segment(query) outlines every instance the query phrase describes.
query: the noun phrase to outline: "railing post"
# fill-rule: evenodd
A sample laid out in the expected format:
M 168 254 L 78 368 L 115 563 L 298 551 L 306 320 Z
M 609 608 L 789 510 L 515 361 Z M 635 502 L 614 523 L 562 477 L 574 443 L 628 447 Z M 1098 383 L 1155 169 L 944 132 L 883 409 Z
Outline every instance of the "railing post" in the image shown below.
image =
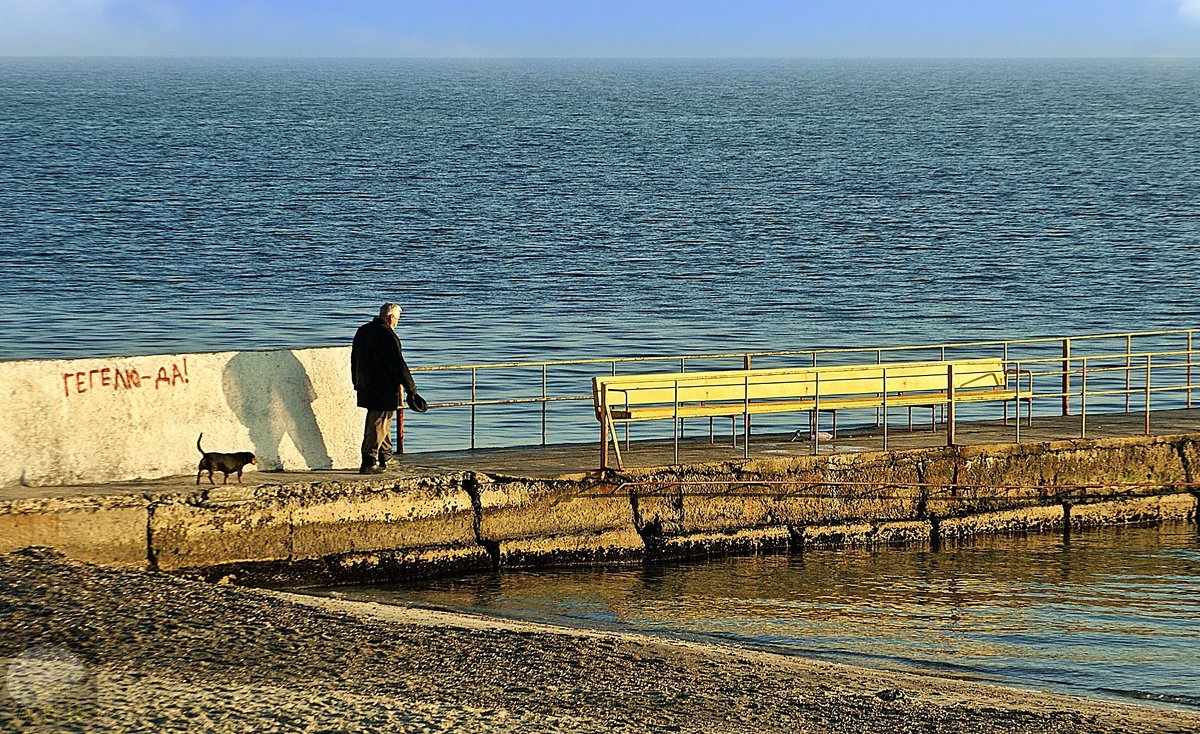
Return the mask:
M 888 450 L 888 406 L 887 371 L 884 367 L 881 372 L 882 381 L 881 385 L 882 389 L 882 415 L 883 437 L 883 450 Z
M 1151 386 L 1151 381 L 1152 359 L 1151 355 L 1147 354 L 1146 359 L 1145 395 L 1144 418 L 1144 435 L 1150 435 Z
M 810 429 L 811 433 L 810 437 L 812 446 L 812 452 L 814 455 L 819 453 L 819 420 L 820 398 L 820 383 L 819 372 L 814 372 L 814 396 L 813 419 Z
M 476 376 L 477 368 L 472 367 L 471 372 L 471 447 L 473 451 L 476 447 L 476 415 L 477 381 Z
M 749 377 L 747 373 L 744 377 L 744 394 L 743 435 L 743 453 L 745 459 L 749 459 L 750 423 L 749 402 Z M 746 358 L 748 363 L 749 357 Z
M 1087 397 L 1087 357 L 1081 359 L 1081 405 L 1080 438 L 1086 438 Z
M 673 465 L 679 465 L 679 439 L 680 435 L 679 414 L 679 380 L 674 380 L 674 392 L 673 399 L 674 403 L 673 414 L 673 445 L 674 449 L 673 458 L 674 458 Z
M 680 373 L 682 374 L 686 372 L 686 358 L 680 358 Z M 681 438 L 684 434 L 684 426 L 682 422 L 682 419 L 678 419 L 678 428 Z M 678 383 L 676 383 L 676 398 L 678 395 Z
M 405 401 L 403 393 L 403 388 L 401 388 L 401 398 L 399 402 L 399 406 L 397 412 L 396 423 L 397 437 L 395 454 L 404 454 L 404 412 Z
M 1187 386 L 1186 397 L 1186 408 L 1190 409 L 1192 406 L 1192 362 L 1193 340 L 1193 332 L 1188 329 L 1186 342 L 1187 356 L 1187 377 L 1186 382 Z
M 547 366 L 543 362 L 542 367 L 542 385 L 541 418 L 541 446 L 547 445 L 547 400 L 548 396 L 547 391 Z
M 1015 363 L 1016 391 L 1016 398 L 1014 406 L 1015 410 L 1014 420 L 1015 422 L 1015 443 L 1019 444 L 1021 442 L 1020 431 L 1020 379 L 1021 373 L 1019 361 Z M 1030 404 L 1032 399 L 1032 394 L 1030 398 Z
M 950 363 L 947 367 L 947 412 L 946 416 L 947 436 L 947 446 L 954 446 L 955 442 L 955 384 L 954 365 Z
M 744 433 L 747 439 L 748 439 L 750 428 L 750 417 L 748 407 L 743 417 L 744 427 Z M 752 355 L 749 353 L 745 353 L 743 362 L 745 371 L 749 371 L 752 367 Z M 749 458 L 748 451 L 748 442 L 744 449 L 745 458 Z M 747 377 L 747 393 L 748 391 L 748 375 Z M 747 398 L 747 405 L 748 403 L 748 396 Z
M 933 422 L 934 432 L 936 432 L 936 427 L 938 406 L 936 404 L 931 407 L 931 412 L 933 415 Z M 946 347 L 943 345 L 939 347 L 939 360 L 943 362 L 946 361 Z M 943 409 L 943 418 L 945 418 L 944 407 Z
M 1062 341 L 1062 356 L 1063 360 L 1062 365 L 1062 416 L 1070 416 L 1070 344 L 1071 340 L 1065 337 Z
M 1126 335 L 1125 377 L 1125 412 L 1130 413 L 1131 397 L 1131 367 L 1132 339 L 1132 335 Z
M 876 365 L 882 364 L 882 349 L 876 349 Z M 876 409 L 876 426 L 879 427 L 880 423 L 880 409 Z M 882 373 L 884 376 L 884 386 L 886 386 L 886 368 L 884 368 Z M 886 427 L 885 425 L 884 436 L 884 448 L 886 451 Z M 886 389 L 884 392 L 884 401 L 886 404 Z M 886 415 L 884 418 L 886 424 Z
M 607 469 L 609 431 L 607 401 L 607 388 L 606 384 L 601 384 L 600 411 L 600 428 L 601 432 L 600 447 L 600 468 L 602 471 Z

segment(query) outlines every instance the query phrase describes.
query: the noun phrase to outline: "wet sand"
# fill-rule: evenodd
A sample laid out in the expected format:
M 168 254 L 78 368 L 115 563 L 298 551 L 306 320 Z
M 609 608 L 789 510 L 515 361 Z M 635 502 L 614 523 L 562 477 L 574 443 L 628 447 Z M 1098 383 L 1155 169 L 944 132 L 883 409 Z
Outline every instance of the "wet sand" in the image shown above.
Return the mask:
M 0 655 L 5 689 L 0 698 L 0 731 L 128 732 L 133 731 L 306 732 L 536 732 L 888 732 L 1200 732 L 1200 714 L 1025 691 L 920 675 L 899 674 L 700 644 L 664 642 L 632 635 L 590 632 L 446 613 L 207 584 L 156 573 L 112 570 L 69 561 L 50 551 L 30 550 L 0 556 Z

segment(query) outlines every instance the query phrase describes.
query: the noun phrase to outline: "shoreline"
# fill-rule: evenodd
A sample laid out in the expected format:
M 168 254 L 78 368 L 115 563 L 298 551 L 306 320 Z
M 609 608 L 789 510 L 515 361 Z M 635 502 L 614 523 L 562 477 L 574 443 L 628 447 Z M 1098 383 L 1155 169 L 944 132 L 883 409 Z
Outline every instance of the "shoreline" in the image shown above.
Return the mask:
M 888 732 L 1182 732 L 1200 730 L 1200 715 L 1150 704 L 1118 703 L 926 675 L 877 670 L 753 650 L 408 607 L 211 584 L 151 572 L 105 569 L 69 560 L 45 548 L 0 555 L 0 656 L 4 657 L 5 696 L 0 696 L 0 727 L 7 730 L 122 731 L 150 728 L 160 731 L 374 731 L 399 728 L 417 732 L 484 731 Z
M 949 680 L 972 686 L 1003 689 L 1014 693 L 1063 697 L 1085 701 L 1200 716 L 1200 708 L 1170 701 L 1073 690 L 1061 685 L 1040 689 L 1030 682 L 977 679 L 965 673 L 893 662 L 896 667 L 878 667 L 811 656 L 781 652 L 757 646 L 718 642 L 612 629 L 601 629 L 542 622 L 501 615 L 492 615 L 450 608 L 418 605 L 403 605 L 345 599 L 301 591 L 269 590 L 290 601 L 324 600 L 335 604 L 327 605 L 318 603 L 313 606 L 339 611 L 359 617 L 429 626 L 446 626 L 469 630 L 501 630 L 539 634 L 590 637 L 611 637 L 633 642 L 647 642 L 706 651 L 714 655 L 761 656 L 770 661 L 796 661 L 815 666 L 830 666 L 851 675 L 865 673 L 882 678 L 891 676 L 911 684 L 913 679 Z

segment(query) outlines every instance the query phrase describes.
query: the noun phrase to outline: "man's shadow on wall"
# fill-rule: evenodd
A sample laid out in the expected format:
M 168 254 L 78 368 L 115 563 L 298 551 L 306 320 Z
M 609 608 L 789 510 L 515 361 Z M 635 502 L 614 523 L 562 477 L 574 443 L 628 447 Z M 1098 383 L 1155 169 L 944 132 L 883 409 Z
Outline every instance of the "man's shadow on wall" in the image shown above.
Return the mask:
M 310 469 L 332 469 L 332 462 L 312 407 L 316 394 L 312 383 L 304 367 L 290 350 L 239 353 L 229 360 L 223 374 L 223 390 L 229 406 L 248 429 L 261 469 L 283 469 L 279 447 L 284 436 L 289 436 Z

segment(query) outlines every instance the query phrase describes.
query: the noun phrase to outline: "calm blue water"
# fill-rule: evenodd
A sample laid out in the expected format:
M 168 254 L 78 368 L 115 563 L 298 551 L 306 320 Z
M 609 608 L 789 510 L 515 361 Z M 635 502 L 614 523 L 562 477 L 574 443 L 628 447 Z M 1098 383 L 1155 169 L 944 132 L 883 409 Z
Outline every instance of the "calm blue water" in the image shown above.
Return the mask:
M 1087 695 L 1200 707 L 1200 539 L 1195 525 L 1174 524 L 1156 528 L 1123 528 L 1079 533 L 1066 540 L 1052 534 L 1013 538 L 988 538 L 939 550 L 909 549 L 810 551 L 802 555 L 745 557 L 609 571 L 573 570 L 504 573 L 401 585 L 345 587 L 315 591 L 360 600 L 432 606 L 573 626 L 619 630 L 706 641 L 891 669 L 906 669 Z
M 753 61 L 8 59 L 0 67 L 0 359 L 342 345 L 385 298 L 403 303 L 402 339 L 413 364 L 847 346 L 1194 326 L 1200 311 L 1193 291 L 1200 269 L 1200 61 Z

